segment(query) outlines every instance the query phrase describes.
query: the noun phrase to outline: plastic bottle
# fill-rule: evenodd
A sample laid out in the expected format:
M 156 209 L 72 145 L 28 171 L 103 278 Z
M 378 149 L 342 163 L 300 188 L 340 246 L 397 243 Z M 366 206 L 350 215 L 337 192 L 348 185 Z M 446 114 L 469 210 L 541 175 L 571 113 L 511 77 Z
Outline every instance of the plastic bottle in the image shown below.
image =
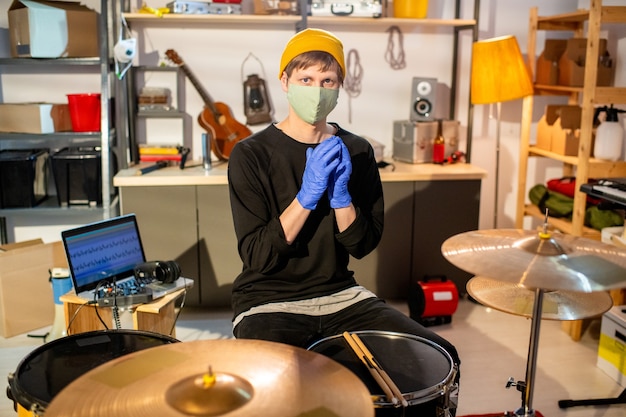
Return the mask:
M 442 120 L 438 120 L 438 126 L 437 135 L 434 140 L 433 147 L 433 163 L 438 164 L 443 164 L 445 160 L 445 139 L 442 133 Z
M 621 158 L 624 139 L 624 129 L 620 124 L 618 118 L 618 113 L 626 113 L 626 110 L 615 109 L 612 104 L 610 107 L 605 106 L 596 108 L 594 116 L 594 122 L 598 122 L 598 117 L 600 113 L 605 112 L 606 116 L 605 120 L 597 127 L 594 148 L 594 157 L 600 159 L 615 161 Z

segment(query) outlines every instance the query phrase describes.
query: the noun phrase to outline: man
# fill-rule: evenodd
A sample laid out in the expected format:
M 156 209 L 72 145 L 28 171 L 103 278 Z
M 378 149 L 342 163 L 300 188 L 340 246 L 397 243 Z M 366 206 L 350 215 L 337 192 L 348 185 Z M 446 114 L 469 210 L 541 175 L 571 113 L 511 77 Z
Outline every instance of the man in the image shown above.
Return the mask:
M 281 58 L 279 78 L 289 104 L 289 111 L 286 118 L 236 144 L 230 156 L 228 173 L 232 212 L 243 269 L 234 282 L 232 297 L 234 335 L 238 338 L 264 339 L 306 348 L 322 338 L 360 330 L 383 330 L 416 335 L 433 341 L 448 351 L 457 365 L 459 361 L 456 349 L 447 341 L 387 304 L 358 283 L 348 265 L 350 256 L 361 259 L 377 247 L 383 230 L 384 210 L 382 187 L 372 147 L 366 140 L 325 119 L 335 106 L 346 70 L 342 42 L 329 32 L 317 29 L 307 29 L 293 36 L 286 46 Z

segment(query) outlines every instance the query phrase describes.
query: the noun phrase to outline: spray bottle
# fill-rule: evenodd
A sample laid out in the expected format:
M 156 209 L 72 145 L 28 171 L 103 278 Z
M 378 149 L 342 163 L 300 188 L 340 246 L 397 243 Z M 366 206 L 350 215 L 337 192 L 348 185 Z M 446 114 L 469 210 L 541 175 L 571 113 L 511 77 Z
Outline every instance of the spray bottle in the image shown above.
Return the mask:
M 594 148 L 594 157 L 600 159 L 615 161 L 621 158 L 624 139 L 624 129 L 620 124 L 618 118 L 618 113 L 626 113 L 626 110 L 616 109 L 612 105 L 609 107 L 605 106 L 596 108 L 594 116 L 594 125 L 599 121 L 598 117 L 600 113 L 605 112 L 606 116 L 605 120 L 597 127 Z

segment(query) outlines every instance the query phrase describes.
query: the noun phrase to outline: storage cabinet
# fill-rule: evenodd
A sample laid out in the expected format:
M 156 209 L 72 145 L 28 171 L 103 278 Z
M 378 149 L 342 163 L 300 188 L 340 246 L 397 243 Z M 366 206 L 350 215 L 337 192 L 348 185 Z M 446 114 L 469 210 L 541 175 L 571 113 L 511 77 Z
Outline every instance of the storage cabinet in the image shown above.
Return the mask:
M 54 152 L 66 147 L 99 147 L 101 151 L 101 171 L 102 204 L 98 207 L 80 206 L 60 207 L 56 197 L 52 195 L 40 205 L 30 208 L 0 209 L 0 239 L 3 243 L 9 239 L 8 229 L 22 226 L 45 225 L 81 224 L 113 216 L 118 212 L 117 202 L 112 183 L 115 167 L 122 168 L 126 167 L 126 135 L 124 130 L 125 114 L 114 107 L 114 98 L 122 95 L 123 91 L 113 74 L 110 55 L 109 34 L 115 31 L 116 18 L 119 14 L 119 1 L 100 0 L 99 21 L 99 56 L 90 58 L 60 58 L 56 59 L 28 58 L 0 58 L 0 73 L 10 74 L 17 73 L 35 77 L 44 77 L 48 74 L 66 74 L 69 78 L 73 74 L 84 73 L 99 77 L 101 100 L 101 125 L 100 132 L 64 132 L 45 134 L 0 133 L 0 149 L 47 149 Z M 49 183 L 53 182 L 50 170 Z
M 150 260 L 176 260 L 181 267 L 182 275 L 194 280 L 194 286 L 187 294 L 186 304 L 213 307 L 229 307 L 232 283 L 242 269 L 232 218 L 225 165 L 217 165 L 206 175 L 200 166 L 181 170 L 173 166 L 157 171 L 154 175 L 136 176 L 134 168 L 123 170 L 115 176 L 115 183 L 120 189 L 121 213 L 136 213 L 146 256 Z M 465 286 L 471 275 L 450 264 L 441 254 L 440 246 L 448 237 L 477 229 L 481 182 L 486 174 L 484 170 L 464 164 L 451 165 L 444 168 L 430 164 L 417 165 L 396 163 L 396 171 L 380 171 L 385 199 L 385 228 L 379 245 L 371 254 L 359 260 L 350 259 L 350 268 L 360 284 L 386 299 L 404 299 L 408 297 L 411 282 L 427 275 L 445 276 L 457 285 L 460 292 L 465 292 Z M 458 207 L 463 207 L 461 215 Z
M 626 161 L 606 161 L 591 157 L 594 110 L 596 106 L 612 104 L 626 104 L 626 87 L 598 87 L 596 83 L 598 70 L 596 65 L 585 65 L 584 87 L 573 87 L 535 84 L 535 95 L 566 96 L 569 104 L 578 104 L 582 107 L 580 137 L 577 156 L 565 156 L 531 145 L 531 130 L 534 96 L 524 98 L 521 131 L 519 175 L 516 214 L 516 228 L 522 228 L 525 216 L 543 219 L 544 215 L 537 207 L 526 203 L 527 199 L 528 177 L 528 163 L 530 157 L 543 157 L 562 162 L 563 166 L 563 176 L 576 176 L 577 185 L 586 184 L 589 178 L 617 177 L 626 176 Z M 626 6 L 603 6 L 600 0 L 591 0 L 589 10 L 579 10 L 575 12 L 545 17 L 539 16 L 537 7 L 531 8 L 530 15 L 528 46 L 528 53 L 531 75 L 535 80 L 537 31 L 571 31 L 574 37 L 587 37 L 586 63 L 597 63 L 599 56 L 599 42 L 602 24 L 613 23 L 626 24 Z M 566 233 L 600 240 L 600 232 L 584 226 L 586 203 L 586 194 L 577 190 L 574 200 L 574 210 L 571 222 L 560 219 L 549 219 L 550 226 Z

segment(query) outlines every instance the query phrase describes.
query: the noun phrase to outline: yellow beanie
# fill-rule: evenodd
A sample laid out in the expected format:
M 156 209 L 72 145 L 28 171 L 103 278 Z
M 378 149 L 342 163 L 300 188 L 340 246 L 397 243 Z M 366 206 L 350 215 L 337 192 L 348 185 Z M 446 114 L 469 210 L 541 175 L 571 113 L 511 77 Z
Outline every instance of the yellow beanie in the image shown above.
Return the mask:
M 283 52 L 280 63 L 279 80 L 284 70 L 291 60 L 300 54 L 311 51 L 321 51 L 329 53 L 336 59 L 340 66 L 344 77 L 346 72 L 344 57 L 343 46 L 340 40 L 331 33 L 327 31 L 319 29 L 308 28 L 294 35 L 287 44 Z

